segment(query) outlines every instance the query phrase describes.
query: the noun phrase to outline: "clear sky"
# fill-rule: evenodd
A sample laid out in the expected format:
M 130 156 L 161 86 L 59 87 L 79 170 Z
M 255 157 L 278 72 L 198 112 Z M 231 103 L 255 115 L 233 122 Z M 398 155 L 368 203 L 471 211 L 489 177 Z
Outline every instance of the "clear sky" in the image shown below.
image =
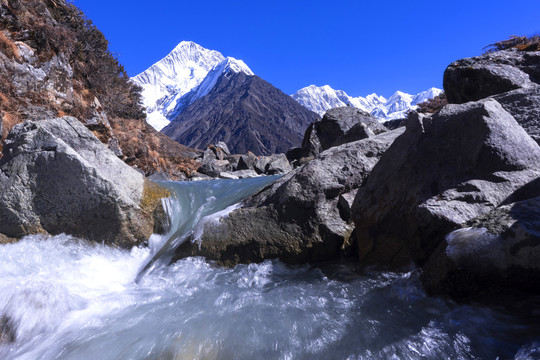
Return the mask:
M 416 93 L 433 86 L 442 88 L 442 74 L 447 65 L 458 58 L 480 55 L 484 46 L 512 35 L 530 35 L 540 32 L 540 0 L 498 0 L 406 1 L 314 0 L 306 1 L 284 0 L 217 1 L 213 0 L 158 0 L 152 1 L 126 0 L 73 0 L 108 38 L 111 51 L 115 52 L 131 77 L 138 74 L 168 54 L 180 41 L 191 40 L 205 47 L 245 61 L 256 74 L 289 94 L 311 84 L 328 85 L 347 92 L 350 96 L 364 96 L 373 92 L 388 97 L 396 90 Z

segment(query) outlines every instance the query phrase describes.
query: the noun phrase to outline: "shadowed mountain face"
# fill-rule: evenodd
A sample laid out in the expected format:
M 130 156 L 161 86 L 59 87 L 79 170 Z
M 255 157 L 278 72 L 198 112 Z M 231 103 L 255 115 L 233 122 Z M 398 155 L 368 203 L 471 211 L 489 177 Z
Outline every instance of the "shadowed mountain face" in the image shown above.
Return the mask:
M 208 94 L 190 105 L 161 131 L 178 142 L 187 146 L 204 149 L 208 144 L 223 141 L 227 143 L 232 153 L 244 153 L 251 151 L 258 155 L 266 155 L 285 152 L 290 148 L 301 144 L 303 135 L 308 125 L 316 119 L 319 115 L 304 108 L 289 96 L 257 76 L 251 76 L 244 73 L 229 72 L 222 75 Z

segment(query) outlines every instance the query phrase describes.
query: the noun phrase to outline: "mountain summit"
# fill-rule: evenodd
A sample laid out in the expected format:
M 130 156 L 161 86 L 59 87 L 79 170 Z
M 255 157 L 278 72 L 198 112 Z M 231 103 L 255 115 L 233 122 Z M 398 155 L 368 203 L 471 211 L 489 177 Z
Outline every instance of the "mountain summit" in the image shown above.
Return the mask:
M 147 120 L 155 129 L 160 130 L 168 124 L 170 119 L 175 117 L 182 109 L 181 104 L 188 104 L 196 99 L 196 96 L 204 96 L 204 91 L 194 91 L 198 94 L 192 93 L 189 99 L 181 99 L 200 86 L 211 72 L 214 78 L 224 71 L 244 72 L 249 75 L 254 74 L 243 61 L 228 57 L 224 57 L 220 52 L 207 49 L 191 41 L 182 41 L 165 57 L 140 74 L 133 78 L 134 82 L 142 87 L 143 103 L 147 110 Z M 207 80 L 204 86 L 206 93 L 211 89 L 212 80 Z
M 233 153 L 245 153 L 251 151 L 259 155 L 267 155 L 279 152 L 285 152 L 291 147 L 297 146 L 301 143 L 303 134 L 308 125 L 317 118 L 316 114 L 303 107 L 281 91 L 262 79 L 254 75 L 253 71 L 242 61 L 205 48 L 192 42 L 183 41 L 164 58 L 133 79 L 143 88 L 142 93 L 148 116 L 147 121 L 154 127 L 178 142 L 203 149 L 209 144 L 224 140 Z

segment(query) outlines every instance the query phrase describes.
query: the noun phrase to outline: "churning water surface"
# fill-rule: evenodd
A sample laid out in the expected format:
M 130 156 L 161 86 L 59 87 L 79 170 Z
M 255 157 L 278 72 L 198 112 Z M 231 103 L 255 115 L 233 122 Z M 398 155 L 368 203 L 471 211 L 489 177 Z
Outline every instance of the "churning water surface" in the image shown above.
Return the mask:
M 419 283 L 417 274 L 375 273 L 357 276 L 348 265 L 329 265 L 319 268 L 308 266 L 291 267 L 274 260 L 259 264 L 239 265 L 231 269 L 216 266 L 202 258 L 187 258 L 170 265 L 155 267 L 135 281 L 139 272 L 157 250 L 155 246 L 134 248 L 130 251 L 113 248 L 64 235 L 53 236 L 28 236 L 16 244 L 0 245 L 0 359 L 338 359 L 538 359 L 540 354 L 539 324 L 533 318 L 523 319 L 496 308 L 455 304 L 441 299 L 426 296 Z M 220 208 L 231 206 L 225 201 Z

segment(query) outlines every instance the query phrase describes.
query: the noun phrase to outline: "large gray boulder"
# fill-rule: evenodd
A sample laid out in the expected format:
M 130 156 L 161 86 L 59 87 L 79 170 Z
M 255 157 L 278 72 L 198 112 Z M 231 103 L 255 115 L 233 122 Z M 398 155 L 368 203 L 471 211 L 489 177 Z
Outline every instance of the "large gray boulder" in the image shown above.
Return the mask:
M 353 227 L 347 206 L 340 206 L 340 196 L 350 200 L 351 195 L 364 181 L 377 161 L 390 145 L 404 131 L 400 129 L 370 138 L 334 147 L 324 152 L 304 166 L 289 172 L 270 187 L 257 194 L 248 200 L 245 207 L 234 211 L 218 222 L 210 222 L 205 225 L 200 243 L 185 242 L 177 249 L 176 258 L 201 255 L 225 265 L 233 265 L 239 263 L 258 262 L 268 258 L 278 258 L 288 263 L 302 263 L 336 259 L 345 248 L 350 245 L 350 238 Z
M 512 49 L 485 54 L 481 56 L 462 59 L 450 64 L 444 72 L 443 85 L 449 103 L 463 103 L 471 101 L 476 101 L 494 95 L 521 88 L 529 88 L 540 84 L 540 52 L 527 52 Z
M 523 201 L 501 206 L 469 222 L 466 228 L 456 230 L 446 236 L 443 242 L 424 267 L 421 278 L 425 288 L 432 294 L 443 294 L 460 299 L 485 296 L 490 293 L 511 290 L 518 290 L 538 293 L 540 281 L 540 196 Z M 536 193 L 540 194 L 540 179 L 535 180 Z
M 11 239 L 34 233 L 67 233 L 93 240 L 127 247 L 145 241 L 153 231 L 155 212 L 161 209 L 160 198 L 169 195 L 167 191 L 145 179 L 142 175 L 121 161 L 96 138 L 86 127 L 72 116 L 40 121 L 27 121 L 14 127 L 6 139 L 0 168 L 0 232 Z
M 254 166 L 258 159 L 253 153 L 249 152 L 247 154 L 243 155 L 240 156 L 237 167 L 237 170 L 254 170 Z
M 511 114 L 516 120 L 535 141 L 540 144 L 540 85 L 528 88 L 515 90 L 493 96 L 502 106 L 505 110 Z
M 379 121 L 368 113 L 353 107 L 339 107 L 327 111 L 321 120 L 317 120 L 310 125 L 305 133 L 301 149 L 301 157 L 309 157 L 316 156 L 321 152 L 335 146 L 354 141 L 374 136 L 387 130 Z
M 219 173 L 225 172 L 232 171 L 232 167 L 229 161 L 225 160 L 212 159 L 204 159 L 201 165 L 197 170 L 198 172 L 209 176 L 215 178 L 219 177 Z
M 292 167 L 289 162 L 285 154 L 281 153 L 282 154 L 277 154 L 271 155 L 269 160 L 266 165 L 264 173 L 268 175 L 273 175 L 284 174 L 292 170 Z
M 445 235 L 466 222 L 499 206 L 517 190 L 540 176 L 540 147 L 506 111 L 493 99 L 459 105 L 448 105 L 433 116 L 416 115 L 409 118 L 405 133 L 394 142 L 375 167 L 364 186 L 360 188 L 354 202 L 352 211 L 358 240 L 359 256 L 362 264 L 398 268 L 414 263 L 423 264 L 442 241 Z

